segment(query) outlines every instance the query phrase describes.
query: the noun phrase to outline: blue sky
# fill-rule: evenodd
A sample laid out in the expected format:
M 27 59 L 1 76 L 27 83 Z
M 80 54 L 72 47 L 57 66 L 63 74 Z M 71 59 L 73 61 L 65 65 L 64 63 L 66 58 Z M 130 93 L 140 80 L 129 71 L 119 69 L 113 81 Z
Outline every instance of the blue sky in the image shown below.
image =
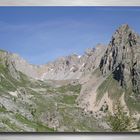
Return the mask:
M 140 33 L 140 7 L 0 7 L 0 48 L 20 55 L 30 63 L 35 64 L 44 64 L 50 61 L 52 61 L 59 57 L 68 55 L 72 53 L 83 54 L 86 48 L 94 47 L 99 43 L 106 44 L 110 41 L 111 37 L 114 32 L 121 24 L 128 23 L 136 32 Z

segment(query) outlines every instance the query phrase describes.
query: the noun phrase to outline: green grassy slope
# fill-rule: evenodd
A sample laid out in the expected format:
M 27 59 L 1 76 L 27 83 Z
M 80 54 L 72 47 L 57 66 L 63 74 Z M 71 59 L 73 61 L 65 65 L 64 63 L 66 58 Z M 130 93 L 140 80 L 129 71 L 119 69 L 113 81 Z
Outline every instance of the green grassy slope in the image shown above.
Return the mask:
M 104 129 L 98 126 L 96 119 L 88 115 L 83 115 L 83 110 L 76 105 L 76 100 L 80 92 L 81 88 L 81 84 L 74 85 L 70 84 L 55 88 L 51 86 L 45 82 L 35 80 L 28 77 L 20 72 L 18 72 L 20 77 L 18 80 L 11 76 L 9 69 L 4 65 L 0 62 L 0 126 L 1 124 L 0 131 L 3 132 L 43 132 L 66 131 L 71 132 L 78 131 L 82 131 L 86 132 L 93 131 L 104 131 Z M 17 95 L 13 96 L 11 92 Z

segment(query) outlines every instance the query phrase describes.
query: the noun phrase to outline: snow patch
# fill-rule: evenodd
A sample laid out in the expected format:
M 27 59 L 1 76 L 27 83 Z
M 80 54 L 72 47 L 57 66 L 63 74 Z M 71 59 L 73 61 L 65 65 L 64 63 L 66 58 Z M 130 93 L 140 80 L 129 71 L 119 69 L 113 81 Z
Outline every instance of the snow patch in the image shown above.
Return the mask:
M 81 55 L 78 55 L 78 58 L 81 58 Z

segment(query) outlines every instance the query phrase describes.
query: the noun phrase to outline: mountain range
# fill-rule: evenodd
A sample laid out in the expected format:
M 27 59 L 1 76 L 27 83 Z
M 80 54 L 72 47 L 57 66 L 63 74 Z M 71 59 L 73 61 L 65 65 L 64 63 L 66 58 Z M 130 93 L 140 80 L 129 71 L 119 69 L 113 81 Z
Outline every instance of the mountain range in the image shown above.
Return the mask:
M 140 44 L 140 36 L 130 28 L 128 24 L 122 24 L 115 32 L 112 36 L 108 45 L 99 44 L 94 48 L 88 48 L 82 56 L 75 54 L 59 58 L 52 62 L 42 65 L 32 65 L 18 55 L 2 50 L 0 52 L 0 131 L 3 132 L 75 132 L 111 132 L 113 131 L 106 119 L 108 113 L 114 114 L 116 105 L 119 103 L 123 107 L 123 111 L 134 118 L 134 123 L 138 125 L 140 118 Z M 139 131 L 138 127 L 137 129 L 133 131 Z

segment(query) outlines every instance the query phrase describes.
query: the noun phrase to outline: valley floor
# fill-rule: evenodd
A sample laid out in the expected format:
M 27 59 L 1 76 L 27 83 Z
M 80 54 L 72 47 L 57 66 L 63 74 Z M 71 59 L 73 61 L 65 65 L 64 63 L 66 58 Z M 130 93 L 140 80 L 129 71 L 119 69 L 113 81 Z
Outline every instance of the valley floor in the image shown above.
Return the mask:
M 102 119 L 98 120 L 94 117 L 92 113 L 86 112 L 81 108 L 77 105 L 76 100 L 80 92 L 81 88 L 81 84 L 71 84 L 71 83 L 64 85 L 59 85 L 52 81 L 47 81 L 43 82 L 41 81 L 29 80 L 25 75 L 21 75 L 22 79 L 21 81 L 17 81 L 13 78 L 9 77 L 5 77 L 5 75 L 1 76 L 1 80 L 4 84 L 0 86 L 0 131 L 3 132 L 57 132 L 55 131 L 62 132 L 94 132 L 103 131 L 101 132 L 108 131 L 104 129 L 105 125 Z

